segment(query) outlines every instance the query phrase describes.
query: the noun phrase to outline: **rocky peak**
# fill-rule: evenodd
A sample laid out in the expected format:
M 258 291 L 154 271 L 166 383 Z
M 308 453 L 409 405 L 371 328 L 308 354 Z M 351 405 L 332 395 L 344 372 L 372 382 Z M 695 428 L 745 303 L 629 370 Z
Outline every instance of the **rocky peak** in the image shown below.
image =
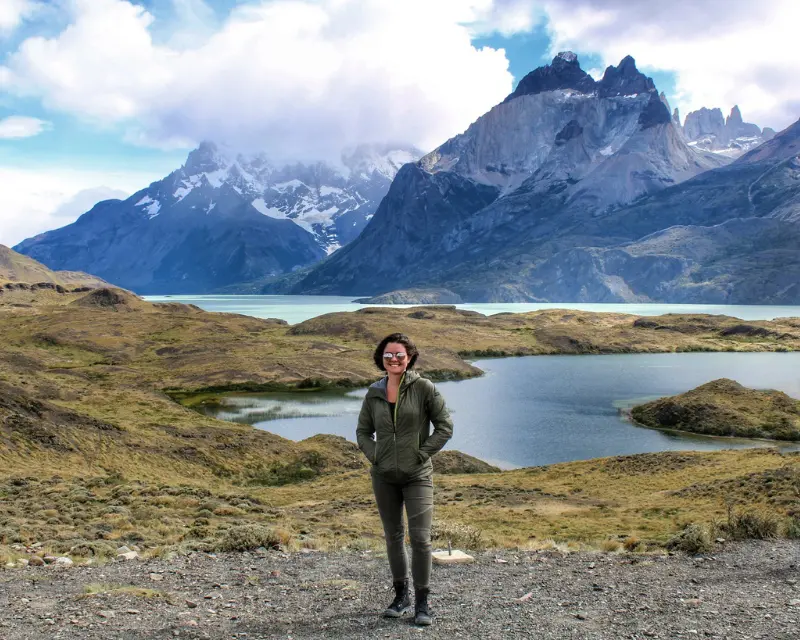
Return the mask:
M 187 175 L 195 175 L 203 173 L 216 171 L 222 168 L 227 164 L 220 155 L 218 147 L 214 142 L 205 140 L 199 144 L 198 148 L 189 153 L 184 168 Z
M 695 140 L 705 135 L 717 135 L 725 128 L 725 123 L 722 111 L 718 108 L 710 109 L 703 107 L 700 109 L 689 113 L 686 117 L 684 127 L 686 135 L 689 140 Z
M 679 109 L 676 107 L 673 112 L 672 119 L 675 126 L 682 130 L 682 127 L 680 117 Z
M 551 64 L 535 69 L 522 78 L 514 92 L 508 96 L 504 103 L 523 95 L 532 95 L 548 91 L 552 91 L 560 89 L 570 89 L 585 93 L 590 93 L 595 90 L 595 81 L 581 68 L 576 54 L 570 51 L 565 51 L 555 56 Z
M 743 124 L 743 120 L 739 106 L 735 104 L 725 122 L 726 126 L 737 126 Z
M 626 56 L 615 68 L 612 64 L 606 69 L 603 77 L 598 84 L 599 96 L 603 98 L 616 96 L 633 95 L 650 92 L 655 92 L 655 86 L 653 80 L 643 74 L 637 69 L 633 56 Z

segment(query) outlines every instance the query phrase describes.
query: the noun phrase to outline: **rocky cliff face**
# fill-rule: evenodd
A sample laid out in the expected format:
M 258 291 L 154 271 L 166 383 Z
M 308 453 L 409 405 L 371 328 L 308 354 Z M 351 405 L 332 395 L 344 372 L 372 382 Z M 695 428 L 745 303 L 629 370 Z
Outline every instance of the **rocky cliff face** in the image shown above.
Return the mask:
M 762 131 L 757 125 L 744 122 L 738 104 L 732 108 L 726 119 L 719 108 L 709 109 L 704 107 L 687 115 L 682 129 L 690 145 L 732 158 L 736 158 L 773 137 L 775 133 L 772 129 L 766 128 Z
M 56 269 L 76 269 L 98 274 L 108 281 L 141 293 L 202 293 L 232 284 L 285 273 L 318 261 L 357 236 L 374 213 L 400 166 L 421 156 L 413 147 L 363 145 L 343 154 L 340 166 L 319 163 L 274 167 L 264 155 L 231 156 L 209 141 L 190 153 L 183 167 L 124 201 L 113 200 L 100 203 L 73 224 L 24 241 L 15 248 Z
M 674 124 L 668 107 L 659 96 L 651 80 L 639 72 L 630 56 L 608 69 L 598 82 L 582 71 L 574 54 L 565 52 L 521 81 L 515 92 L 463 132 L 417 162 L 402 168 L 363 236 L 315 269 L 295 287 L 294 292 L 373 294 L 401 288 L 447 288 L 467 300 L 513 300 L 626 299 L 638 295 L 606 282 L 581 292 L 581 265 L 565 273 L 550 260 L 585 247 L 604 247 L 640 238 L 635 232 L 610 222 L 627 207 L 726 162 L 690 146 Z M 651 232 L 663 228 L 654 223 Z

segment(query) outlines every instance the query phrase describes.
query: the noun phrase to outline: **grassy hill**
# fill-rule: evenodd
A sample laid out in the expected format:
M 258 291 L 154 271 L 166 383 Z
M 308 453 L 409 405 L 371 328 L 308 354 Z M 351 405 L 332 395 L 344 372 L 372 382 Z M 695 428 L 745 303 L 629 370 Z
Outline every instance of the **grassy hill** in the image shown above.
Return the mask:
M 748 437 L 795 441 L 800 440 L 800 401 L 793 398 L 782 392 L 773 390 L 761 391 L 749 389 L 730 379 L 719 379 L 700 386 L 685 393 L 647 403 L 633 408 L 631 414 L 636 421 L 651 427 L 681 430 L 710 435 Z
M 700 351 L 783 351 L 800 349 L 800 319 L 744 323 L 729 317 L 673 315 L 652 318 L 558 310 L 488 317 L 448 307 L 400 309 L 366 308 L 357 312 L 328 314 L 291 327 L 282 321 L 206 312 L 178 303 L 152 304 L 120 289 L 100 289 L 89 292 L 64 294 L 57 305 L 41 291 L 33 291 L 30 306 L 0 305 L 0 556 L 15 542 L 42 542 L 54 550 L 101 554 L 121 542 L 143 545 L 153 552 L 170 547 L 215 548 L 231 528 L 245 523 L 263 525 L 287 547 L 381 546 L 382 538 L 364 459 L 353 443 L 338 437 L 320 435 L 297 443 L 251 427 L 218 421 L 201 415 L 175 401 L 210 397 L 223 390 L 307 389 L 364 385 L 378 377 L 370 356 L 376 342 L 390 331 L 403 330 L 415 338 L 422 352 L 418 369 L 436 379 L 464 378 L 481 373 L 463 359 L 478 355 Z M 651 454 L 494 473 L 453 473 L 485 470 L 469 459 L 450 456 L 437 480 L 437 535 L 478 544 L 525 545 L 551 538 L 597 544 L 632 539 L 660 543 L 691 521 L 707 522 L 725 514 L 724 498 L 740 490 L 743 504 L 760 505 L 776 518 L 786 518 L 795 499 L 798 457 L 767 450 L 707 453 Z M 765 477 L 780 478 L 764 490 Z
M 3 245 L 0 245 L 0 296 L 18 290 L 28 290 L 28 287 L 10 286 L 5 285 L 39 285 L 44 283 L 60 287 L 66 290 L 85 287 L 92 288 L 108 286 L 106 282 L 96 277 L 82 272 L 60 271 L 54 271 L 33 259 L 18 253 Z

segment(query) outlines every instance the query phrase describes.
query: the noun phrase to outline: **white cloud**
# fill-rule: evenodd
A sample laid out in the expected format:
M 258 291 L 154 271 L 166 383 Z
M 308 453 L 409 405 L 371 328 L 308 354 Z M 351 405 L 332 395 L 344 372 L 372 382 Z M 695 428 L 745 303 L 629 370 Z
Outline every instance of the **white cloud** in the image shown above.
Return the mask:
M 755 5 L 747 0 L 673 0 L 665 4 L 662 0 L 541 0 L 553 38 L 552 51 L 567 49 L 598 53 L 606 64 L 617 64 L 626 54 L 634 55 L 638 66 L 654 70 L 673 71 L 676 75 L 677 104 L 683 114 L 701 107 L 719 107 L 726 111 L 736 104 L 740 106 L 745 120 L 780 129 L 800 118 L 800 85 L 795 81 L 800 75 L 800 57 L 797 53 L 797 26 L 800 22 L 800 2 L 796 0 L 773 0 Z
M 37 4 L 29 0 L 2 0 L 0 3 L 0 35 L 9 33 L 15 30 L 22 22 L 26 18 L 31 15 L 35 10 Z
M 52 123 L 37 118 L 24 116 L 10 116 L 0 120 L 0 139 L 8 139 L 25 138 L 35 136 L 50 128 Z
M 35 170 L 0 166 L 0 182 L 3 186 L 0 213 L 0 244 L 13 246 L 26 238 L 70 223 L 97 202 L 105 199 L 126 196 L 163 177 L 145 172 L 122 173 L 93 170 L 68 170 L 56 167 Z
M 513 90 L 505 52 L 487 48 L 476 50 L 470 41 L 477 24 L 496 24 L 507 30 L 529 25 L 519 0 L 502 0 L 514 11 L 498 23 L 492 0 L 276 0 L 237 6 L 221 27 L 192 48 L 156 44 L 152 38 L 153 18 L 143 7 L 124 0 L 71 0 L 74 13 L 71 25 L 54 38 L 28 38 L 0 69 L 0 87 L 15 94 L 41 98 L 46 106 L 106 124 L 123 123 L 131 127 L 129 138 L 160 142 L 168 147 L 176 141 L 216 138 L 243 149 L 267 149 L 276 159 L 336 156 L 344 146 L 363 141 L 407 141 L 429 149 L 463 129 Z M 208 24 L 203 2 L 186 0 L 178 3 L 204 26 Z

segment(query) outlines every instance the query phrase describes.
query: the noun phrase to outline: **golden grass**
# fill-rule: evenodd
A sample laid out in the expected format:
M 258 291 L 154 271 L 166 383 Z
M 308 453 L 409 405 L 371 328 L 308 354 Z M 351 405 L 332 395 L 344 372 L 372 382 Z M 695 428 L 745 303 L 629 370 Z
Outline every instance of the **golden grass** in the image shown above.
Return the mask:
M 102 557 L 104 545 L 137 544 L 153 555 L 168 549 L 213 549 L 232 527 L 249 524 L 272 528 L 287 548 L 381 548 L 382 536 L 363 457 L 352 442 L 333 436 L 318 436 L 296 443 L 250 427 L 212 420 L 173 401 L 202 390 L 209 401 L 217 391 L 363 385 L 376 378 L 370 351 L 381 336 L 399 329 L 413 336 L 423 352 L 419 369 L 440 378 L 461 378 L 480 373 L 462 358 L 469 354 L 621 353 L 708 350 L 800 350 L 800 320 L 746 323 L 760 330 L 742 329 L 738 319 L 707 316 L 665 316 L 645 319 L 619 314 L 596 314 L 559 310 L 489 317 L 438 307 L 415 319 L 409 309 L 368 309 L 348 314 L 330 314 L 297 325 L 230 314 L 210 314 L 182 304 L 152 305 L 130 296 L 114 307 L 40 303 L 29 308 L 0 306 L 3 339 L 0 343 L 0 554 L 8 553 L 12 544 L 42 541 L 61 554 L 93 542 Z M 481 530 L 483 544 L 524 547 L 547 540 L 609 547 L 635 536 L 645 545 L 664 542 L 691 521 L 709 522 L 724 515 L 723 495 L 763 506 L 783 518 L 793 506 L 798 457 L 763 450 L 705 453 L 664 453 L 603 459 L 497 473 L 437 475 L 436 519 Z

